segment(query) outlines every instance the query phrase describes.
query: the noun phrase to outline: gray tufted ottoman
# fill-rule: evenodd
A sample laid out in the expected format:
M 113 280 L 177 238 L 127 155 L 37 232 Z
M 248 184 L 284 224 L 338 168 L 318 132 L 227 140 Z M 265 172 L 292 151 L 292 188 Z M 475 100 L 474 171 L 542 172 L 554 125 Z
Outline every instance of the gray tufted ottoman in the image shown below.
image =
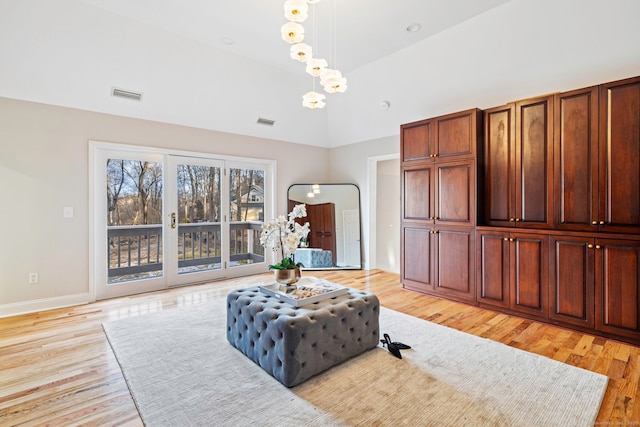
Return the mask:
M 227 339 L 234 346 L 286 386 L 291 387 L 347 359 L 377 346 L 379 342 L 379 301 L 375 294 L 350 288 L 347 294 L 301 307 L 296 307 L 260 292 L 258 287 L 232 291 L 227 297 Z

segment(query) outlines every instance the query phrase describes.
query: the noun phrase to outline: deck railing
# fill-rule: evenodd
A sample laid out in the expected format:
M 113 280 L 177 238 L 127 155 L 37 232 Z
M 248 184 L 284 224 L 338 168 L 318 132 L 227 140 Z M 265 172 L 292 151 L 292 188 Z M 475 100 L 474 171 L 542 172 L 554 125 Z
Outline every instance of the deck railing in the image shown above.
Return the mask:
M 137 225 L 135 226 L 108 226 L 108 276 L 110 280 L 123 277 L 134 279 L 163 271 L 163 234 L 162 225 Z M 221 226 L 219 222 L 203 222 L 178 224 L 178 272 L 186 272 L 196 267 L 221 268 Z M 229 223 L 229 250 L 231 267 L 260 262 L 264 262 L 264 249 L 260 244 L 261 222 L 245 221 Z

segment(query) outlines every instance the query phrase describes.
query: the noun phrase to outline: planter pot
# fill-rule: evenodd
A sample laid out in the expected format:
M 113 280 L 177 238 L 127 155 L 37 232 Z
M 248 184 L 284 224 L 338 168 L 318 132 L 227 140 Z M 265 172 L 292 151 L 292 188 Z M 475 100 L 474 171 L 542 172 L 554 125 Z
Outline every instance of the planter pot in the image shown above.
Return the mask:
M 274 270 L 275 277 L 275 281 L 282 284 L 291 284 L 295 283 L 300 279 L 301 275 L 299 267 L 294 269 Z

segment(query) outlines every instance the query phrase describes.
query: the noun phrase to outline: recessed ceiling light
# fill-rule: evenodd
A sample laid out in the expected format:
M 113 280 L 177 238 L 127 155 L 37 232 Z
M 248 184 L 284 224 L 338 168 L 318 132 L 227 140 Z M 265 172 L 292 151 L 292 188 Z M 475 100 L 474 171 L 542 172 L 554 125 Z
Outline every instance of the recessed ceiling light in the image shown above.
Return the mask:
M 421 25 L 418 23 L 414 23 L 409 25 L 404 29 L 408 32 L 416 32 L 420 30 L 421 29 Z
M 232 38 L 228 37 L 221 37 L 220 40 L 220 42 L 226 45 L 233 45 L 235 42 L 236 41 Z

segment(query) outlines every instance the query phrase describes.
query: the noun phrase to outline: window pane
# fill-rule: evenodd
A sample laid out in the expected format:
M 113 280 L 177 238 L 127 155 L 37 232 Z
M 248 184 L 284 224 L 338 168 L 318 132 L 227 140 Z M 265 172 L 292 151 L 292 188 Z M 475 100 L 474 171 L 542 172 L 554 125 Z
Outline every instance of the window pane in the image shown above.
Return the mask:
M 107 159 L 107 192 L 108 284 L 145 278 L 163 276 L 162 245 L 162 208 L 163 187 L 162 164 L 154 162 L 118 159 Z
M 178 213 L 178 273 L 183 274 L 221 268 L 221 263 L 220 192 L 220 168 L 200 165 L 179 164 L 177 172 Z
M 264 170 L 234 168 L 230 170 L 230 204 L 229 208 L 230 216 L 230 267 L 235 267 L 264 261 L 264 249 L 260 244 L 261 226 L 264 220 L 264 182 L 265 174 Z

